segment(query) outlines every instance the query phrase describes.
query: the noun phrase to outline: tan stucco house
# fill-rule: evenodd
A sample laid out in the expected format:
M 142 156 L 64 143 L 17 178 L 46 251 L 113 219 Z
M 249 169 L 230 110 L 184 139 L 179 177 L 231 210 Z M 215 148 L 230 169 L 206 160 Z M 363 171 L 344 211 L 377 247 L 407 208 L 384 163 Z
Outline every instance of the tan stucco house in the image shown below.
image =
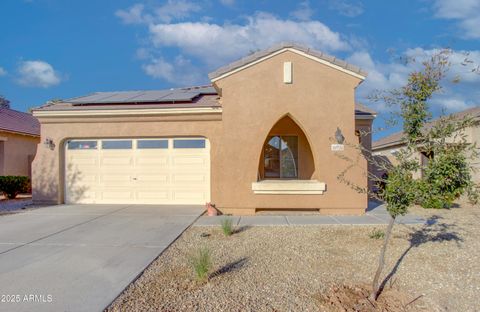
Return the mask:
M 0 108 L 0 176 L 12 175 L 19 176 L 31 176 L 31 165 L 36 153 L 37 147 L 40 140 L 40 125 L 37 119 L 30 114 L 7 108 Z
M 252 214 L 261 210 L 303 209 L 317 210 L 325 214 L 363 214 L 367 205 L 367 195 L 359 194 L 337 180 L 337 176 L 348 164 L 338 154 L 359 158 L 364 170 L 367 166 L 366 159 L 347 143 L 359 143 L 361 130 L 369 130 L 376 113 L 355 102 L 355 88 L 366 78 L 366 73 L 355 66 L 333 57 L 298 45 L 282 44 L 245 57 L 210 74 L 211 85 L 207 86 L 155 91 L 101 92 L 44 105 L 33 112 L 40 121 L 42 142 L 49 142 L 51 146 L 42 144 L 34 161 L 33 176 L 33 197 L 35 202 L 54 203 L 115 203 L 180 205 L 214 203 L 223 213 Z M 368 181 L 360 168 L 351 172 L 349 177 L 353 182 L 365 186 Z M 368 147 L 372 146 L 370 136 L 361 140 Z
M 475 145 L 476 149 L 479 154 L 474 156 L 469 160 L 474 170 L 472 173 L 473 179 L 476 183 L 480 183 L 480 158 L 477 156 L 480 155 L 480 108 L 479 106 L 449 115 L 454 119 L 461 120 L 466 117 L 474 119 L 471 127 L 466 128 L 462 132 L 465 136 L 466 143 Z M 406 146 L 404 133 L 400 131 L 379 139 L 372 144 L 372 154 L 377 159 L 377 163 L 382 164 L 382 162 L 395 164 L 395 153 L 397 152 Z M 433 155 L 422 153 L 418 153 L 417 155 L 413 155 L 418 161 L 420 163 L 425 165 Z M 381 176 L 386 173 L 384 169 L 374 168 L 376 176 Z M 426 128 L 430 128 L 438 122 L 438 119 L 435 119 L 425 125 Z M 419 171 L 414 174 L 414 178 L 420 178 L 423 172 Z

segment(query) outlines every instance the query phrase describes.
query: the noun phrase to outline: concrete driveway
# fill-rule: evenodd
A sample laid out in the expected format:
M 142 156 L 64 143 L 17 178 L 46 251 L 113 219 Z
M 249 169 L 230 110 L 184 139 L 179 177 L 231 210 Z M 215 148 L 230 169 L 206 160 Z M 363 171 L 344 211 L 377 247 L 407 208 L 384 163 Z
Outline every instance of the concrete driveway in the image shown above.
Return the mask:
M 202 206 L 116 205 L 61 205 L 37 209 L 19 214 L 0 217 L 0 311 L 101 311 L 200 215 L 204 211 Z

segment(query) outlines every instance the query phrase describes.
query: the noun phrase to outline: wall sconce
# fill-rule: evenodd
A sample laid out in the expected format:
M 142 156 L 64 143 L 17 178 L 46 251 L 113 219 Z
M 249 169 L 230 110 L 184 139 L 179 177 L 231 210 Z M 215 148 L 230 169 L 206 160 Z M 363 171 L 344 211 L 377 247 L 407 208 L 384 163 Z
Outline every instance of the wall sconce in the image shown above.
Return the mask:
M 343 144 L 345 140 L 345 138 L 342 133 L 339 127 L 337 127 L 335 134 L 335 138 L 338 144 Z
M 54 150 L 55 148 L 55 144 L 52 139 L 48 138 L 46 138 L 44 142 L 45 147 L 50 148 L 48 149 Z

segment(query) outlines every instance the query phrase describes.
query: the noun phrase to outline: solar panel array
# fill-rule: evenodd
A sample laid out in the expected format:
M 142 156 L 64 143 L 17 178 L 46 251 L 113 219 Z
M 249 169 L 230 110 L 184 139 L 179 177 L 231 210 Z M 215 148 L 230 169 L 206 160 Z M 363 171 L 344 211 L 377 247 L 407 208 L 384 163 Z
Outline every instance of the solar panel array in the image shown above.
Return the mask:
M 65 100 L 64 102 L 72 103 L 73 105 L 96 104 L 104 104 L 113 103 L 117 104 L 146 103 L 154 103 L 163 102 L 167 103 L 176 102 L 190 102 L 195 98 L 203 94 L 217 94 L 216 90 L 210 86 L 202 87 L 180 89 L 160 90 L 134 91 L 102 92 L 98 92 L 88 95 Z

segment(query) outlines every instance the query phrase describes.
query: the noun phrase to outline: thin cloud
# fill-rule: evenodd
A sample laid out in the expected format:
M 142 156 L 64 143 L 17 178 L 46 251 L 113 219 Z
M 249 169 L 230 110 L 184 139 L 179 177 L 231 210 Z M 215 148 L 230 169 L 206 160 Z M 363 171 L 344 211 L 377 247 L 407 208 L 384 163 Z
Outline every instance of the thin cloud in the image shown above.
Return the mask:
M 360 66 L 368 72 L 368 77 L 357 89 L 357 98 L 363 102 L 369 102 L 369 96 L 376 90 L 388 90 L 401 87 L 407 82 L 408 74 L 420 68 L 421 62 L 429 58 L 440 51 L 435 49 L 414 48 L 408 49 L 401 54 L 402 58 L 416 61 L 408 62 L 393 61 L 387 63 L 375 62 L 369 53 L 365 51 L 355 52 L 346 60 L 351 63 Z M 462 110 L 479 104 L 477 101 L 479 95 L 477 90 L 477 86 L 480 82 L 480 74 L 473 70 L 480 64 L 480 51 L 452 51 L 449 57 L 451 65 L 443 86 L 443 93 L 436 95 L 432 100 L 433 109 L 438 111 L 443 108 L 450 112 Z M 372 107 L 380 112 L 385 112 L 391 109 L 380 102 L 369 103 Z M 458 79 L 460 79 L 460 83 L 452 83 Z
M 480 39 L 480 1 L 476 0 L 458 0 L 454 1 L 450 0 L 435 0 L 433 5 L 434 15 L 436 18 L 456 21 L 457 26 L 459 30 L 459 36 L 466 39 Z
M 21 85 L 31 87 L 40 87 L 47 88 L 53 86 L 58 85 L 62 80 L 58 72 L 48 63 L 43 61 L 36 60 L 34 61 L 24 61 L 19 65 L 18 70 L 18 77 L 17 82 Z
M 311 7 L 309 1 L 304 1 L 299 4 L 299 5 L 297 9 L 291 13 L 291 16 L 301 21 L 309 21 L 314 13 L 314 11 Z
M 0 67 L 0 76 L 4 76 L 7 75 L 7 72 L 4 68 Z
M 161 22 L 162 23 L 169 23 L 176 20 L 182 20 L 189 17 L 193 13 L 201 11 L 201 6 L 194 2 L 183 0 L 168 0 L 166 3 L 160 6 L 145 6 L 144 4 L 138 3 L 125 10 L 116 10 L 115 15 L 121 19 L 124 24 L 144 24 Z
M 349 17 L 355 17 L 360 15 L 363 14 L 364 10 L 363 5 L 362 3 L 358 1 L 338 0 L 330 0 L 329 3 L 329 8 L 336 11 L 342 15 Z

